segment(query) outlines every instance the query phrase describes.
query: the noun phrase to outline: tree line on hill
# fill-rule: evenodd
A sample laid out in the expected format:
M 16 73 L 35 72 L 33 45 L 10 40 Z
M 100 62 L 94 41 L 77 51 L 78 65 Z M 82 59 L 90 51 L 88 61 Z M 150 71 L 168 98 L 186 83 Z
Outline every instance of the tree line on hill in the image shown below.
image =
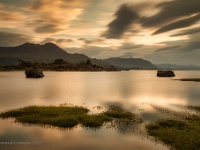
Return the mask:
M 85 61 L 80 62 L 75 64 L 76 63 L 72 63 L 62 60 L 64 59 L 55 59 L 54 62 L 50 63 L 38 62 L 32 62 L 23 60 L 19 60 L 17 65 L 0 66 L 0 70 L 4 71 L 21 70 L 25 70 L 28 68 L 38 68 L 43 70 L 60 71 L 117 71 L 117 69 L 112 66 L 109 68 L 104 68 L 95 64 L 92 64 L 90 59 L 88 59 Z

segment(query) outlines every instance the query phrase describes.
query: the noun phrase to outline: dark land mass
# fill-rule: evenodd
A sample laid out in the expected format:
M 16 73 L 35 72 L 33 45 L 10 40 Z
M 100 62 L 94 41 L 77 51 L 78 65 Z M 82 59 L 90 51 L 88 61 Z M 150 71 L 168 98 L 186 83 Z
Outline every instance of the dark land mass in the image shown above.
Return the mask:
M 194 65 L 183 65 L 169 64 L 156 64 L 156 65 L 159 69 L 168 70 L 200 70 L 200 66 Z
M 108 63 L 114 65 L 112 66 L 117 66 L 118 68 L 133 69 L 156 69 L 158 68 L 149 61 L 145 60 L 141 58 L 126 58 L 114 57 L 116 58 L 112 58 L 104 59 L 104 61 L 106 61 Z
M 110 67 L 110 65 L 102 60 L 94 59 L 88 57 L 88 56 L 81 54 L 76 54 L 78 53 L 72 54 L 68 53 L 56 45 L 52 43 L 47 43 L 43 45 L 30 43 L 26 43 L 15 47 L 0 47 L 0 65 L 4 66 L 7 65 L 14 65 L 18 64 L 18 61 L 21 60 L 33 62 L 39 62 L 48 63 L 52 62 L 56 59 L 62 59 L 70 63 L 79 63 L 85 61 L 87 61 L 87 59 L 90 59 L 93 64 L 99 65 L 103 67 Z
M 161 70 L 163 71 L 159 70 L 157 73 L 157 77 L 174 77 L 175 75 L 173 71 L 168 71 L 170 70 L 166 71 Z
M 6 66 L 17 65 L 19 64 L 19 60 L 22 60 L 28 62 L 37 63 L 35 62 L 44 63 L 51 63 L 55 60 L 57 59 L 61 59 L 70 64 L 79 64 L 83 62 L 85 62 L 89 59 L 91 62 L 91 64 L 105 68 L 111 68 L 115 67 L 119 70 L 142 69 L 156 69 L 157 67 L 150 62 L 146 60 L 139 58 L 117 58 L 101 59 L 91 58 L 85 55 L 76 53 L 72 54 L 69 53 L 52 43 L 47 43 L 43 45 L 30 43 L 24 43 L 24 44 L 14 47 L 0 47 L 0 66 Z
M 110 68 L 106 68 L 92 64 L 90 60 L 88 58 L 85 63 L 84 61 L 79 63 L 71 63 L 67 62 L 62 59 L 57 59 L 53 61 L 55 62 L 48 63 L 24 61 L 25 60 L 19 60 L 19 61 L 18 65 L 0 66 L 0 71 L 10 71 L 23 70 L 27 70 L 25 71 L 32 69 L 30 70 L 35 70 L 35 69 L 39 70 L 52 71 L 118 71 L 117 69 L 111 66 Z

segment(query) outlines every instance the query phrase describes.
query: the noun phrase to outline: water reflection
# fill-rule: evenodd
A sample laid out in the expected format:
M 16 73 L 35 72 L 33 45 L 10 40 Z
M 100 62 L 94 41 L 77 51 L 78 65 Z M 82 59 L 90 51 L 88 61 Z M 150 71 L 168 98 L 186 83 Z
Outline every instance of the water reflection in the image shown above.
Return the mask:
M 173 103 L 185 105 L 190 104 L 198 104 L 200 95 L 199 91 L 200 89 L 199 83 L 191 82 L 174 81 L 168 78 L 156 78 L 156 71 L 131 71 L 129 72 L 101 72 L 97 73 L 85 72 L 45 72 L 45 78 L 37 80 L 26 79 L 23 72 L 1 72 L 0 85 L 1 83 L 0 92 L 0 98 L 1 110 L 18 107 L 35 104 L 40 104 L 45 105 L 52 104 L 54 105 L 66 102 L 79 105 L 85 103 L 91 106 L 98 105 L 102 105 L 107 102 L 120 102 L 137 106 L 142 102 L 158 104 L 169 107 Z M 190 78 L 200 76 L 200 72 L 194 71 L 183 72 L 179 71 L 176 72 L 177 78 L 185 77 Z
M 184 82 L 171 80 L 170 78 L 156 78 L 156 71 L 129 71 L 127 72 L 50 72 L 44 72 L 45 78 L 37 80 L 25 78 L 24 72 L 0 72 L 0 111 L 4 111 L 10 109 L 22 107 L 29 105 L 58 105 L 62 103 L 70 103 L 76 105 L 84 105 L 90 109 L 91 109 L 95 106 L 101 106 L 105 107 L 111 104 L 116 104 L 120 105 L 125 109 L 134 113 L 138 113 L 147 121 L 153 121 L 163 117 L 157 108 L 164 108 L 172 110 L 182 110 L 184 105 L 194 105 L 199 104 L 200 90 L 199 82 Z M 72 130 L 61 131 L 53 128 L 43 128 L 35 126 L 24 126 L 20 124 L 15 124 L 12 119 L 10 120 L 0 120 L 0 141 L 42 141 L 43 145 L 0 145 L 0 149 L 85 149 L 123 149 L 160 150 L 168 149 L 160 144 L 156 145 L 139 133 L 126 126 L 126 131 L 123 126 L 117 129 L 107 129 L 106 126 L 99 130 L 88 130 L 79 126 Z M 175 71 L 176 77 L 174 78 L 196 78 L 200 77 L 200 71 Z M 97 111 L 97 109 L 93 109 L 91 113 Z
M 103 128 L 97 131 L 93 130 L 86 130 L 83 128 L 79 127 L 73 130 L 55 130 L 50 128 L 46 129 L 34 126 L 28 127 L 21 126 L 18 124 L 12 124 L 10 120 L 4 121 L 0 120 L 0 127 L 5 130 L 0 132 L 0 141 L 17 141 L 22 142 L 39 141 L 42 143 L 39 145 L 0 145 L 1 149 L 18 149 L 16 150 L 23 149 L 53 149 L 72 149 L 76 150 L 83 149 L 114 149 L 118 150 L 125 149 L 148 149 L 150 150 L 161 149 L 165 150 L 166 148 L 161 145 L 157 145 L 157 146 L 147 139 L 137 135 L 131 134 L 124 136 L 120 133 L 114 130 L 110 130 Z

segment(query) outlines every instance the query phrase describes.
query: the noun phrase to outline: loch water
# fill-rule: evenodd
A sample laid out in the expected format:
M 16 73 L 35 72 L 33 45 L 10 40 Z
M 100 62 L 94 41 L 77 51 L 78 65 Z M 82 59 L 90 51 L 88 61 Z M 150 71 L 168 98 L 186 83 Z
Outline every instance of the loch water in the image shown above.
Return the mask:
M 44 71 L 45 77 L 40 79 L 26 79 L 23 71 L 5 72 L 0 72 L 0 112 L 31 105 L 55 105 L 59 106 L 61 104 L 85 106 L 93 111 L 89 113 L 97 113 L 103 110 L 98 110 L 96 106 L 101 106 L 105 109 L 110 105 L 118 105 L 128 111 L 139 114 L 143 118 L 146 123 L 155 121 L 163 117 L 161 110 L 184 111 L 187 105 L 200 105 L 200 82 L 172 80 L 183 78 L 200 78 L 200 71 L 175 71 L 176 76 L 172 78 L 160 78 L 156 76 L 157 71 L 139 70 L 132 71 L 112 72 L 62 72 Z M 168 148 L 164 145 L 151 140 L 139 126 L 136 131 L 132 128 L 127 129 L 122 126 L 118 128 L 109 128 L 106 126 L 96 130 L 83 127 L 80 125 L 72 129 L 65 130 L 53 127 L 32 125 L 16 123 L 14 119 L 0 119 L 0 149 L 12 149 L 16 150 L 31 149 L 45 149 L 52 150 L 57 149 L 84 150 L 108 150 L 112 149 L 119 150 L 123 149 L 146 150 L 167 150 Z

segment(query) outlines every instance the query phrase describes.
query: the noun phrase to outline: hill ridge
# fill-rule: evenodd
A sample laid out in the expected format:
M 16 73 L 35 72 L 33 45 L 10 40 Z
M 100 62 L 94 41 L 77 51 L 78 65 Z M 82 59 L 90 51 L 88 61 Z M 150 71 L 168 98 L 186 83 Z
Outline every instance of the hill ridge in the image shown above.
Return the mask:
M 52 62 L 56 59 L 62 59 L 68 62 L 73 63 L 78 63 L 90 59 L 92 64 L 95 64 L 99 66 L 105 67 L 109 67 L 113 66 L 117 67 L 121 69 L 151 69 L 156 68 L 152 63 L 148 61 L 141 58 L 129 58 L 113 57 L 106 59 L 98 59 L 89 57 L 83 54 L 76 53 L 72 54 L 67 52 L 55 44 L 50 42 L 43 44 L 36 44 L 27 42 L 27 43 L 22 44 L 15 47 L 0 47 L 0 65 L 9 65 L 18 64 L 18 61 L 21 60 L 33 62 L 48 62 L 46 63 Z

